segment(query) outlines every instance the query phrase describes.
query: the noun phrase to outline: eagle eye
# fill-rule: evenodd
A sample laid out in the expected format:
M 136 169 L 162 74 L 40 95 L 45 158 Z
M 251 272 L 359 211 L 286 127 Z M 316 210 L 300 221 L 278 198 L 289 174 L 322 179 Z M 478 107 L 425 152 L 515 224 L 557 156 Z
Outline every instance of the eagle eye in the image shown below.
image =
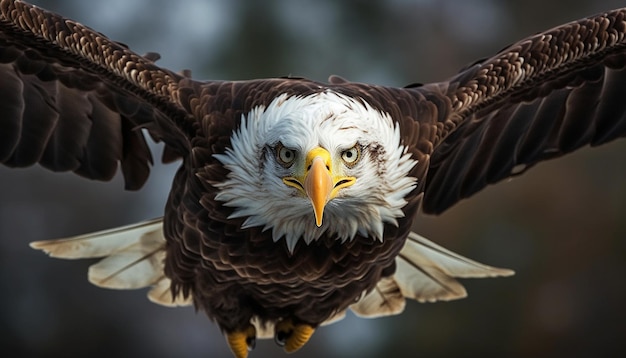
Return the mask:
M 293 149 L 287 148 L 280 143 L 275 147 L 276 157 L 277 161 L 284 167 L 288 167 L 292 165 L 295 160 L 297 155 L 297 151 Z
M 346 150 L 342 151 L 341 156 L 341 157 L 343 161 L 348 167 L 352 167 L 357 163 L 360 158 L 361 154 L 361 150 L 359 145 L 355 144 L 354 146 Z

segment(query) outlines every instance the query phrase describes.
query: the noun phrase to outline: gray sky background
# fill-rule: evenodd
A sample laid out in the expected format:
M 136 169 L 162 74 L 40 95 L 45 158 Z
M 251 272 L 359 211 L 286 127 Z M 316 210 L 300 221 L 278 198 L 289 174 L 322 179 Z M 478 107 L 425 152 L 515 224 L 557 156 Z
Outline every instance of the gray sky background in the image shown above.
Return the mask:
M 626 140 L 600 148 L 581 151 L 562 160 L 542 164 L 520 178 L 490 188 L 439 217 L 420 217 L 414 229 L 425 236 L 472 259 L 517 270 L 514 278 L 465 281 L 470 297 L 457 302 L 420 305 L 412 302 L 401 316 L 367 321 L 352 317 L 318 331 L 308 345 L 293 357 L 472 356 L 598 356 L 625 350 L 626 286 L 622 277 L 626 271 L 626 161 Z M 401 86 L 411 83 L 443 80 L 471 62 L 490 55 L 518 39 L 568 21 L 620 6 L 620 1 L 536 1 L 395 0 L 384 2 L 356 1 L 208 1 L 126 0 L 90 1 L 35 1 L 41 6 L 77 20 L 142 53 L 153 50 L 163 55 L 157 64 L 175 70 L 190 68 L 197 79 L 242 79 L 294 75 L 324 80 L 333 73 L 355 81 Z M 28 248 L 27 242 L 80 234 L 160 216 L 176 165 L 156 165 L 145 189 L 135 193 L 124 192 L 120 177 L 110 183 L 91 182 L 70 174 L 53 174 L 38 167 L 17 170 L 0 167 L 0 293 L 0 351 L 20 356 L 54 357 L 89 356 L 222 357 L 229 353 L 219 329 L 192 309 L 167 309 L 147 302 L 145 291 L 123 292 L 104 290 L 90 285 L 85 279 L 89 261 L 52 260 Z M 250 357 L 272 357 L 283 353 L 270 341 L 260 342 Z

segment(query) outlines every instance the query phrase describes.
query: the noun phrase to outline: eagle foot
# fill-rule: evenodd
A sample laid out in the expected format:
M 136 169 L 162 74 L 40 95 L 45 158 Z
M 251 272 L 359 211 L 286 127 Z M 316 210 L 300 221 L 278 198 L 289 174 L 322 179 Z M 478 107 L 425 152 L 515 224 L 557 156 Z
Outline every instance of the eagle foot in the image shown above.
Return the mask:
M 242 330 L 237 330 L 226 334 L 227 342 L 230 348 L 233 353 L 235 358 L 245 358 L 248 356 L 248 352 L 255 348 L 256 340 L 256 330 L 253 325 L 249 325 L 249 326 Z
M 291 319 L 285 319 L 275 324 L 275 342 L 280 346 L 282 346 L 287 353 L 292 353 L 304 346 L 308 341 L 316 329 L 308 324 L 294 324 Z

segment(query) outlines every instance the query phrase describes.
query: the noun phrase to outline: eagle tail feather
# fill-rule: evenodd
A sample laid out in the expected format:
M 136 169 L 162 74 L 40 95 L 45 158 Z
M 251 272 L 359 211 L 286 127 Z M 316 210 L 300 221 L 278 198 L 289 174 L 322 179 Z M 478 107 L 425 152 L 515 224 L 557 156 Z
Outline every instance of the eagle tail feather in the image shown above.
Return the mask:
M 396 273 L 392 276 L 382 278 L 372 290 L 365 293 L 357 303 L 353 304 L 351 308 L 357 315 L 370 318 L 398 314 L 402 312 L 405 306 L 405 299 L 409 298 L 422 302 L 447 301 L 466 297 L 467 293 L 464 286 L 454 278 L 479 278 L 509 276 L 515 274 L 512 270 L 488 266 L 457 254 L 442 247 L 412 232 L 408 237 L 404 246 L 396 259 Z
M 62 239 L 32 242 L 30 247 L 41 250 L 53 257 L 66 259 L 101 258 L 103 259 L 89 267 L 88 280 L 96 286 L 112 289 L 137 289 L 147 287 L 152 287 L 148 294 L 148 298 L 155 303 L 167 306 L 181 306 L 191 304 L 191 300 L 181 297 L 173 297 L 170 288 L 171 282 L 164 274 L 165 242 L 162 231 L 162 218 L 152 220 L 108 230 Z

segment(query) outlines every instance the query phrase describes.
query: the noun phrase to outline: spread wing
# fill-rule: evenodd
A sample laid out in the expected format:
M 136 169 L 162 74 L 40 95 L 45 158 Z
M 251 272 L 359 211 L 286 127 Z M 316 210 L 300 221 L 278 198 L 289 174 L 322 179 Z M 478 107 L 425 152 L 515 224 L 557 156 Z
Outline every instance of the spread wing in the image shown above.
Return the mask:
M 167 142 L 166 160 L 178 156 L 186 150 L 185 135 L 191 132 L 191 121 L 182 103 L 189 103 L 193 81 L 158 67 L 153 63 L 159 56 L 153 53 L 143 57 L 130 51 L 125 47 L 82 25 L 23 2 L 1 0 L 0 5 L 0 114 L 0 162 L 8 166 L 23 167 L 38 163 L 54 171 L 71 171 L 91 179 L 108 180 L 121 168 L 128 189 L 139 189 L 147 179 L 152 158 L 141 128 L 146 128 L 152 136 Z
M 446 116 L 439 119 L 442 129 L 430 159 L 423 201 L 423 210 L 427 213 L 441 213 L 461 199 L 470 196 L 488 185 L 519 174 L 541 161 L 561 156 L 586 145 L 598 145 L 626 135 L 626 9 L 621 9 L 567 24 L 528 38 L 512 45 L 491 58 L 475 64 L 448 81 L 411 89 L 432 100 Z

